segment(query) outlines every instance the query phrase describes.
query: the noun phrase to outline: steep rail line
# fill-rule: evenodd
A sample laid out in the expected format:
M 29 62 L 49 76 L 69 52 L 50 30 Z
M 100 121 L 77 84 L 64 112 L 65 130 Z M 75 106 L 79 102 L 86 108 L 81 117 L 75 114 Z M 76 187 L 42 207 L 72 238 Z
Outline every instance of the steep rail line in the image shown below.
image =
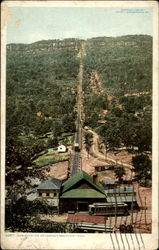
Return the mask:
M 80 63 L 79 72 L 78 76 L 79 80 L 77 88 L 77 98 L 76 105 L 77 111 L 76 126 L 76 130 L 74 144 L 74 153 L 73 164 L 72 175 L 73 175 L 77 174 L 79 169 L 82 167 L 80 161 L 80 152 L 82 148 L 82 125 L 83 127 L 82 114 L 83 104 L 82 99 L 83 91 L 82 87 L 83 81 L 83 57 L 85 54 L 85 43 L 82 42 L 81 46 L 80 57 Z

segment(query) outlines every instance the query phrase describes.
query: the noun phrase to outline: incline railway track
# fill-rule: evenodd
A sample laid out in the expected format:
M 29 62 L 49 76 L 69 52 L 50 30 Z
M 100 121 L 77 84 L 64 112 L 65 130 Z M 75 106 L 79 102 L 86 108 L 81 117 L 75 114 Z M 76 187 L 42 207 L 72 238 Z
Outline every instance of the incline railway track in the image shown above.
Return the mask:
M 82 148 L 82 130 L 83 122 L 82 118 L 83 106 L 83 91 L 82 87 L 83 81 L 83 58 L 85 54 L 85 47 L 86 43 L 82 41 L 80 55 L 80 61 L 79 74 L 78 76 L 79 80 L 77 88 L 77 95 L 76 108 L 77 112 L 76 125 L 76 130 L 74 144 L 74 153 L 73 164 L 72 175 L 74 175 L 78 173 L 78 170 L 82 168 L 80 161 L 80 152 Z

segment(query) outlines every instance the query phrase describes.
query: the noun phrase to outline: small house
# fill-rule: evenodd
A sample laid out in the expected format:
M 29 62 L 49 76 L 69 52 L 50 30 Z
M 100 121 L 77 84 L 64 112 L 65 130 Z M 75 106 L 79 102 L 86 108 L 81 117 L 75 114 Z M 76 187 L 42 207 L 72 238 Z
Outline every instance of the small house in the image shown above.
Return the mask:
M 94 167 L 95 171 L 95 172 L 99 172 L 107 170 L 109 165 L 104 164 L 106 165 L 104 166 L 96 166 Z
M 58 148 L 58 153 L 65 153 L 67 150 L 66 146 L 62 145 L 59 145 Z
M 60 205 L 60 212 L 63 213 L 71 212 L 75 213 L 84 212 L 88 212 L 89 208 L 89 205 L 95 202 L 106 202 L 106 195 L 103 187 L 100 183 L 96 181 L 96 178 L 89 175 L 86 172 L 82 171 L 70 178 L 65 182 L 63 183 L 61 188 Z
M 53 178 L 50 177 L 49 179 L 41 183 L 37 188 L 38 198 L 41 199 L 45 199 L 49 200 L 50 205 L 57 208 L 58 210 L 59 204 L 59 197 L 61 185 L 62 184 L 61 180 Z

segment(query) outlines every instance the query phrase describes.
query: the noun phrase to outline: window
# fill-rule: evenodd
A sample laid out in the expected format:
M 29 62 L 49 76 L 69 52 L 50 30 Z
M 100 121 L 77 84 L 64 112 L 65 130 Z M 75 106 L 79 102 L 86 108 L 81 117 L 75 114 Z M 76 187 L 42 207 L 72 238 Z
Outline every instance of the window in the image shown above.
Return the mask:
M 54 191 L 54 195 L 56 198 L 57 195 Z
M 42 195 L 41 191 L 39 194 L 40 198 Z
M 47 198 L 49 195 L 50 197 L 50 193 L 46 193 Z

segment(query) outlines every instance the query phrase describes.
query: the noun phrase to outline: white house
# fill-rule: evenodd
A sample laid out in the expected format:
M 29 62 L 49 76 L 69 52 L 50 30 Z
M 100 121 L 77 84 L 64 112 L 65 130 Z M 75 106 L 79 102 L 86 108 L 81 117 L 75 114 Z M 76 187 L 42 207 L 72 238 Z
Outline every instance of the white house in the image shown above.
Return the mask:
M 59 145 L 58 148 L 58 152 L 61 153 L 65 153 L 67 150 L 66 146 L 62 145 Z

